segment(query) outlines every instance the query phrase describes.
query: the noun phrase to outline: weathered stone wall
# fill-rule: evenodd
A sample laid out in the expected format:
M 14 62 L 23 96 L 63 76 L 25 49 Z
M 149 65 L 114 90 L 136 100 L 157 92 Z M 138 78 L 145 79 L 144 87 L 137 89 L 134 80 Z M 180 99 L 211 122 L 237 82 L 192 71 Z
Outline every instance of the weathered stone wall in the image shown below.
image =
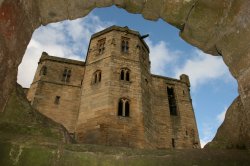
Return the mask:
M 70 133 L 74 133 L 77 119 L 80 102 L 81 86 L 84 70 L 84 63 L 65 59 L 63 58 L 55 58 L 47 55 L 43 53 L 38 66 L 33 82 L 29 90 L 27 97 L 30 102 L 34 108 L 43 114 L 66 127 Z M 69 82 L 66 82 L 62 80 L 65 67 L 71 70 L 71 74 Z M 45 65 L 47 68 L 46 75 L 42 74 L 41 70 Z M 55 102 L 56 96 L 60 97 L 58 103 Z
M 198 132 L 196 124 L 195 117 L 192 105 L 192 101 L 190 96 L 189 89 L 188 85 L 186 83 L 179 80 L 153 75 L 152 78 L 152 109 L 153 125 L 155 132 L 155 137 L 157 145 L 156 146 L 160 148 L 172 148 L 172 139 L 175 139 L 175 148 L 189 148 L 191 147 L 196 148 L 200 147 Z M 170 115 L 170 111 L 169 104 L 168 100 L 167 87 L 175 89 L 174 90 L 177 108 L 177 116 L 173 115 Z
M 161 18 L 167 22 L 175 26 L 181 30 L 180 36 L 188 42 L 198 47 L 204 51 L 216 55 L 221 55 L 228 66 L 233 76 L 237 79 L 239 86 L 240 101 L 243 105 L 243 109 L 242 113 L 245 118 L 244 128 L 238 138 L 243 137 L 248 148 L 250 144 L 246 142 L 250 139 L 250 85 L 250 81 L 249 40 L 250 8 L 250 1 L 246 0 L 223 0 L 219 1 L 209 0 L 181 0 L 177 1 L 169 0 L 140 0 L 136 1 L 128 0 L 105 0 L 101 1 L 91 0 L 22 0 L 1 0 L 0 3 L 0 57 L 0 80 L 1 84 L 0 89 L 0 106 L 2 111 L 15 84 L 17 72 L 17 68 L 20 63 L 28 43 L 34 30 L 42 24 L 45 25 L 49 23 L 69 19 L 73 19 L 85 16 L 93 9 L 97 7 L 106 7 L 114 4 L 132 13 L 141 13 L 147 19 L 154 20 Z M 230 134 L 224 136 L 230 138 Z
M 139 58 L 136 48 L 139 39 L 137 35 L 130 34 L 123 29 L 124 32 L 117 31 L 115 30 L 93 38 L 91 40 L 87 59 L 82 91 L 81 104 L 76 133 L 77 133 L 77 140 L 81 142 L 88 143 L 133 147 L 144 148 L 144 130 L 142 117 L 141 86 L 140 88 L 141 76 Z M 118 116 L 118 103 L 121 98 L 128 98 L 130 105 L 130 113 L 129 117 L 124 117 Z M 121 40 L 123 36 L 129 38 L 129 53 L 121 53 Z M 130 81 L 120 80 L 120 72 L 122 68 L 126 68 L 130 70 Z M 105 49 L 103 54 L 98 54 L 98 41 L 105 38 Z M 101 70 L 101 81 L 97 83 L 93 82 L 94 78 L 94 74 L 97 70 Z

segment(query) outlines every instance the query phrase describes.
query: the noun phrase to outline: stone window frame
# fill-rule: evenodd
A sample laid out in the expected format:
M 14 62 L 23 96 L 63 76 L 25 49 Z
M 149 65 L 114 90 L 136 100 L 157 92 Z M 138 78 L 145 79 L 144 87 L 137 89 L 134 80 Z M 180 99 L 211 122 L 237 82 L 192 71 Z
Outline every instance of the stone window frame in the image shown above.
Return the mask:
M 45 65 L 43 66 L 42 67 L 39 73 L 40 77 L 42 75 L 47 75 L 47 66 Z
M 101 82 L 102 76 L 102 71 L 101 70 L 97 70 L 93 73 L 92 80 L 92 84 L 97 84 Z
M 130 49 L 129 44 L 130 38 L 126 37 L 123 37 L 122 35 L 121 40 L 121 52 L 127 54 L 129 53 L 129 47 Z
M 130 117 L 130 113 L 131 109 L 130 111 L 131 104 L 130 100 L 128 98 L 122 97 L 124 98 L 120 98 L 118 101 L 118 105 L 117 116 L 122 117 Z
M 121 68 L 120 71 L 120 79 L 121 81 L 125 81 L 130 82 L 131 80 L 131 70 L 127 68 Z
M 104 53 L 105 49 L 106 38 L 101 38 L 103 39 L 98 40 L 97 44 L 98 54 L 96 55 L 100 55 Z
M 62 81 L 65 83 L 68 82 L 66 83 L 70 82 L 71 74 L 72 72 L 70 68 L 66 67 L 65 67 L 63 71 L 62 77 Z

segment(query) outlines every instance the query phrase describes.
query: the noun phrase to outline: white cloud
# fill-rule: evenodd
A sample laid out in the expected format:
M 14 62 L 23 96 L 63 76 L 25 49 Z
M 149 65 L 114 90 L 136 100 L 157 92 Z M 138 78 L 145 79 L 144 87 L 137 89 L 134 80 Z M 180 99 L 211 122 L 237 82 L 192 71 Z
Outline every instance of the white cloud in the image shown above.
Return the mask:
M 167 73 L 166 68 L 168 65 L 168 64 L 172 63 L 177 60 L 180 54 L 180 51 L 171 51 L 168 47 L 167 43 L 163 41 L 159 41 L 158 43 L 154 43 L 149 39 L 146 40 L 148 47 L 149 45 L 150 51 L 151 71 L 152 73 L 160 75 L 166 75 Z
M 224 121 L 226 112 L 227 111 L 227 107 L 224 107 L 224 109 L 221 113 L 216 116 L 216 118 L 220 124 Z
M 228 70 L 221 57 L 217 57 L 209 55 L 206 54 L 198 50 L 195 50 L 193 58 L 187 60 L 183 66 L 183 67 L 175 69 L 175 77 L 178 78 L 181 74 L 185 74 L 189 75 L 192 87 L 195 88 L 200 85 L 212 80 L 223 77 L 228 75 Z
M 202 134 L 201 132 L 202 137 L 200 138 L 200 142 L 202 149 L 208 142 L 212 141 L 213 138 L 215 134 L 213 131 L 213 126 L 210 124 L 204 123 L 202 126 Z
M 98 17 L 92 14 L 90 14 L 83 18 L 71 21 L 65 21 L 57 23 L 53 23 L 46 26 L 41 27 L 35 31 L 29 44 L 27 48 L 21 64 L 19 66 L 17 81 L 20 84 L 24 87 L 29 87 L 31 83 L 35 73 L 37 66 L 37 64 L 43 51 L 47 52 L 50 55 L 62 57 L 79 60 L 84 60 L 87 50 L 90 38 L 92 34 L 104 29 L 113 24 L 110 22 L 105 22 L 101 21 Z

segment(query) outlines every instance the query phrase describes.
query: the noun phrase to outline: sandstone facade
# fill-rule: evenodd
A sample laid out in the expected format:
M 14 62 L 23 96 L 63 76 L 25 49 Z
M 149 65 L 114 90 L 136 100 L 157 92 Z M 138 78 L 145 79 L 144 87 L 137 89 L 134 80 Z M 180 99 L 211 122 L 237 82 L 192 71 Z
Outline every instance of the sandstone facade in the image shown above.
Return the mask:
M 41 58 L 32 84 L 28 92 L 27 97 L 35 108 L 47 116 L 64 125 L 71 134 L 75 136 L 78 142 L 97 144 L 142 148 L 199 148 L 200 146 L 197 128 L 190 93 L 190 85 L 188 76 L 184 75 L 180 75 L 180 80 L 151 74 L 150 70 L 149 49 L 142 36 L 137 32 L 124 27 L 113 26 L 102 31 L 92 35 L 85 63 L 83 62 L 50 56 L 44 52 Z

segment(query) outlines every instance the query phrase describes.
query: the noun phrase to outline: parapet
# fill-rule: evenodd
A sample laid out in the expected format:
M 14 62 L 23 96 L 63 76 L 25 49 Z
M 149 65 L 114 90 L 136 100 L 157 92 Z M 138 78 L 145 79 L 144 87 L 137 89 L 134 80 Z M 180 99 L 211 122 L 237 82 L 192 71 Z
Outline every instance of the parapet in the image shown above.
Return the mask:
M 71 64 L 76 65 L 85 66 L 85 62 L 81 61 L 75 60 L 64 58 L 53 56 L 50 55 L 46 52 L 42 52 L 42 55 L 39 61 L 39 63 L 40 63 L 47 60 L 54 61 L 58 62 Z
M 186 83 L 188 87 L 190 87 L 190 83 L 189 76 L 185 74 L 181 74 L 183 75 L 180 75 L 180 80 L 185 83 Z

